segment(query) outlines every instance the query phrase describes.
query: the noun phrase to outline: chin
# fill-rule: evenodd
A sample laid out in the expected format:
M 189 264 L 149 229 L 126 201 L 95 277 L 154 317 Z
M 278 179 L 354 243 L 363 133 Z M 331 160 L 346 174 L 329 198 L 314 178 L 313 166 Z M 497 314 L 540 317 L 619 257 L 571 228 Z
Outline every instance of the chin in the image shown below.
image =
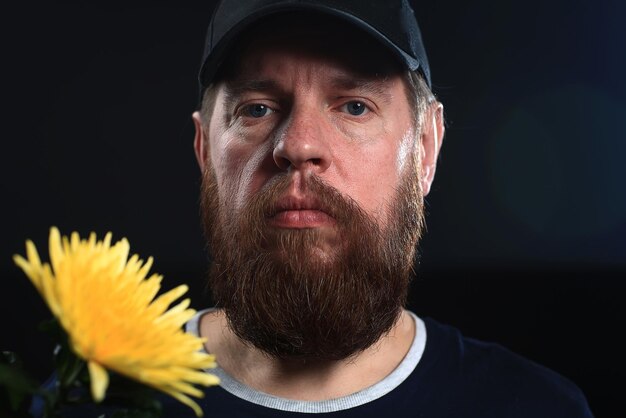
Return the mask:
M 312 228 L 310 229 L 274 229 L 265 234 L 265 238 L 263 244 L 263 248 L 276 257 L 276 261 L 292 264 L 313 265 L 323 267 L 331 265 L 337 262 L 345 245 L 342 244 L 342 239 L 334 228 Z

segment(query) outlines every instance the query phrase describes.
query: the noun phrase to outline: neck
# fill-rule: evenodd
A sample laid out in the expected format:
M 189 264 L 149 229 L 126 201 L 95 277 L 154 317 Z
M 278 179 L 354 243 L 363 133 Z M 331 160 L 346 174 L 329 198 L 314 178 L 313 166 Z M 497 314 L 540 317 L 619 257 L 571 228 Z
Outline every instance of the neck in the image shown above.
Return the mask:
M 224 314 L 220 311 L 214 311 L 204 315 L 200 322 L 200 334 L 207 339 L 205 346 L 208 352 L 215 355 L 218 363 L 223 370 L 236 380 L 258 391 L 283 398 L 307 401 L 326 400 L 344 396 L 360 391 L 382 380 L 398 366 L 407 353 L 415 336 L 415 326 L 413 318 L 404 310 L 389 333 L 382 336 L 373 346 L 347 359 L 334 361 L 330 360 L 290 358 L 274 358 L 242 341 L 229 328 Z

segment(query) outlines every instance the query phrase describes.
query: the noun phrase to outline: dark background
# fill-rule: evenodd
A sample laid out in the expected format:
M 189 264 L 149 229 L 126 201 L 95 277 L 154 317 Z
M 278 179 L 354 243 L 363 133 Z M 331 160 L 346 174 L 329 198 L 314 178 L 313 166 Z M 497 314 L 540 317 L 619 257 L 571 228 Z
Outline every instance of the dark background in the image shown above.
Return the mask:
M 458 326 L 467 335 L 500 343 L 567 376 L 583 388 L 597 417 L 614 417 L 623 415 L 625 309 L 622 302 L 626 288 L 626 37 L 624 27 L 626 4 L 620 1 L 476 1 L 432 0 L 414 3 L 430 57 L 435 91 L 446 108 L 448 128 L 433 190 L 427 199 L 427 233 L 422 243 L 419 276 L 413 286 L 410 307 L 418 313 Z M 193 127 L 189 119 L 197 100 L 196 73 L 212 2 L 190 5 L 154 1 L 121 6 L 109 3 L 53 2 L 3 6 L 1 35 L 2 128 L 0 278 L 1 349 L 15 350 L 27 360 L 30 371 L 42 379 L 50 372 L 50 343 L 35 327 L 50 314 L 28 280 L 11 262 L 11 255 L 24 252 L 24 240 L 31 237 L 44 254 L 50 225 L 57 225 L 63 233 L 113 232 L 115 238 L 128 237 L 134 252 L 157 259 L 153 270 L 165 274 L 165 288 L 188 282 L 195 308 L 210 304 L 202 279 L 207 268 L 197 213 L 199 174 L 192 148 Z

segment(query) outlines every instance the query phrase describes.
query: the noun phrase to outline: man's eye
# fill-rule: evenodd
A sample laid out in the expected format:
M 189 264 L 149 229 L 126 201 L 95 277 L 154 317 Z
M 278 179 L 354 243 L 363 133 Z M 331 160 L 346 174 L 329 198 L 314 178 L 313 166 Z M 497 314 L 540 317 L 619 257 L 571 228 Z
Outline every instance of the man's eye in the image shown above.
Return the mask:
M 369 112 L 369 108 L 362 102 L 358 101 L 351 101 L 346 103 L 342 106 L 342 110 L 343 110 L 351 115 L 355 116 L 359 116 Z
M 265 105 L 261 104 L 251 104 L 244 107 L 243 112 L 243 116 L 248 116 L 254 118 L 261 118 L 270 114 L 274 112 L 272 109 Z

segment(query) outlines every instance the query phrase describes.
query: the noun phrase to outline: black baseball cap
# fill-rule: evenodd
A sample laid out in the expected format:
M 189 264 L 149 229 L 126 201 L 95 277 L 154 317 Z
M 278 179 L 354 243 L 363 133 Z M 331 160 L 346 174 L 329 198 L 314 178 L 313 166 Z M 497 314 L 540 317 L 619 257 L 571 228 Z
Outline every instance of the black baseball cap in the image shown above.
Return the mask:
M 200 92 L 209 86 L 238 35 L 251 25 L 267 17 L 284 12 L 315 12 L 336 17 L 365 31 L 378 40 L 391 51 L 408 70 L 420 72 L 430 88 L 431 86 L 430 70 L 420 30 L 413 11 L 408 0 L 221 0 L 214 10 L 209 26 L 199 76 Z

